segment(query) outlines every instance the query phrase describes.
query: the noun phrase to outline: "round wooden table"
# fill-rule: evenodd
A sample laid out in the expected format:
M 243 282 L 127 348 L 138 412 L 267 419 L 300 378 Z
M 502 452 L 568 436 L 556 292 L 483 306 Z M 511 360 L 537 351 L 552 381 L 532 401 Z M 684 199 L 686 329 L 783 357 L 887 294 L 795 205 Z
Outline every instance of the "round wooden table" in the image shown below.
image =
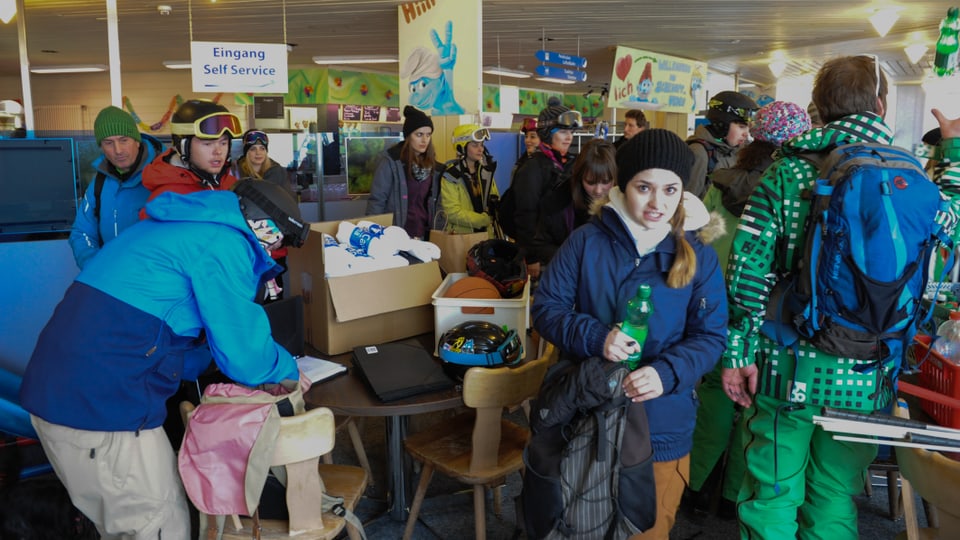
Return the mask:
M 406 436 L 407 420 L 410 415 L 440 411 L 454 408 L 463 404 L 460 387 L 443 391 L 427 393 L 391 402 L 384 402 L 377 398 L 363 379 L 355 370 L 352 364 L 352 355 L 348 353 L 328 358 L 348 366 L 348 373 L 314 384 L 304 397 L 307 408 L 327 407 L 337 414 L 354 416 L 387 417 L 386 430 L 388 493 L 390 503 L 389 514 L 394 520 L 403 521 L 407 518 L 412 491 L 412 462 L 402 446 Z

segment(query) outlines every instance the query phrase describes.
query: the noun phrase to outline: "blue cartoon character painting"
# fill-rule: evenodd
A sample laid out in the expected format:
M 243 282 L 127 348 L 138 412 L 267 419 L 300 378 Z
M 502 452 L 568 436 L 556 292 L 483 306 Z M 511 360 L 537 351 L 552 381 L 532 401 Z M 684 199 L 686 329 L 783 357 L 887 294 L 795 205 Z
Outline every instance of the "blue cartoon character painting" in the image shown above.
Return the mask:
M 453 78 L 453 70 L 456 62 L 457 48 L 453 41 L 452 21 L 447 21 L 445 28 L 445 40 L 441 40 L 437 30 L 431 29 L 431 39 L 436 49 L 436 53 L 424 47 L 416 47 L 409 55 L 401 70 L 401 79 L 409 79 L 410 91 L 409 103 L 419 109 L 429 111 L 431 115 L 441 115 L 464 114 L 464 109 L 457 102 L 454 95 Z

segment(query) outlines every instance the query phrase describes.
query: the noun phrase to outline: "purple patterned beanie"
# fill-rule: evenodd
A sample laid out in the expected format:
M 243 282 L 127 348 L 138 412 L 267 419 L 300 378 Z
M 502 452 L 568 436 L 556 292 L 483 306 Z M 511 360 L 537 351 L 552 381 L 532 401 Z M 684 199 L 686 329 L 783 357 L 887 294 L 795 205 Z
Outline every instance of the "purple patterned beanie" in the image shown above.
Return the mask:
M 784 142 L 811 129 L 811 120 L 805 108 L 790 102 L 774 101 L 759 109 L 753 120 L 750 131 L 752 136 L 757 139 L 769 142 L 780 147 Z

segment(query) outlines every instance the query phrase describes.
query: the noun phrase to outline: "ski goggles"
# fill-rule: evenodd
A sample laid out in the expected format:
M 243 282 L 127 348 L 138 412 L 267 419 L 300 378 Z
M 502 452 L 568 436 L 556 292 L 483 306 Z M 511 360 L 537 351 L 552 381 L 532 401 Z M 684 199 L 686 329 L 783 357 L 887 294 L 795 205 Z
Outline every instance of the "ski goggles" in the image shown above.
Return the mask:
M 537 119 L 533 118 L 525 118 L 522 124 L 521 132 L 526 133 L 532 131 L 536 131 L 537 127 Z
M 235 138 L 240 137 L 243 132 L 241 127 L 239 118 L 232 113 L 224 112 L 217 112 L 201 118 L 190 124 L 185 124 L 171 123 L 171 133 L 175 135 L 180 135 L 195 136 L 202 139 L 217 139 L 226 133 Z
M 266 133 L 259 131 L 250 131 L 243 135 L 242 143 L 244 146 L 256 144 L 261 144 L 266 147 L 269 143 L 269 139 Z
M 484 128 L 473 130 L 470 134 L 461 136 L 454 139 L 454 144 L 476 142 L 482 143 L 482 142 L 490 140 L 491 137 L 489 129 Z
M 711 99 L 708 105 L 710 109 L 733 115 L 740 118 L 746 123 L 750 123 L 754 116 L 756 111 L 755 109 L 749 109 L 737 107 L 723 103 L 722 101 L 715 99 Z
M 583 126 L 582 117 L 580 112 L 571 110 L 560 114 L 556 119 L 544 120 L 538 123 L 538 128 L 545 128 L 547 127 L 561 129 L 576 129 Z

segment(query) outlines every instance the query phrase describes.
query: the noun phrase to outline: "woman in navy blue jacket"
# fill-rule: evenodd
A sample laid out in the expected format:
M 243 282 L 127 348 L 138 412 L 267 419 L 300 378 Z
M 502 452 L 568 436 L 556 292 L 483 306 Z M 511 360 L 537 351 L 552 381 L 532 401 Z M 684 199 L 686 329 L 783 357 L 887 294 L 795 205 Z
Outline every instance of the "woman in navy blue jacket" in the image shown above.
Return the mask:
M 717 226 L 703 228 L 710 219 L 701 202 L 683 190 L 689 179 L 693 156 L 686 143 L 669 130 L 653 129 L 639 133 L 617 152 L 618 185 L 610 190 L 609 200 L 587 224 L 575 230 L 557 252 L 542 279 L 532 310 L 535 330 L 566 353 L 578 357 L 602 356 L 610 361 L 623 361 L 640 347 L 617 326 L 625 319 L 627 301 L 635 295 L 640 284 L 650 284 L 655 312 L 649 323 L 649 334 L 643 347 L 641 365 L 624 380 L 625 394 L 636 402 L 644 402 L 650 425 L 658 503 L 657 523 L 639 538 L 668 538 L 689 472 L 689 457 L 697 408 L 694 390 L 697 381 L 715 365 L 725 345 L 727 318 L 725 287 L 715 251 L 704 243 L 703 235 L 717 230 Z

